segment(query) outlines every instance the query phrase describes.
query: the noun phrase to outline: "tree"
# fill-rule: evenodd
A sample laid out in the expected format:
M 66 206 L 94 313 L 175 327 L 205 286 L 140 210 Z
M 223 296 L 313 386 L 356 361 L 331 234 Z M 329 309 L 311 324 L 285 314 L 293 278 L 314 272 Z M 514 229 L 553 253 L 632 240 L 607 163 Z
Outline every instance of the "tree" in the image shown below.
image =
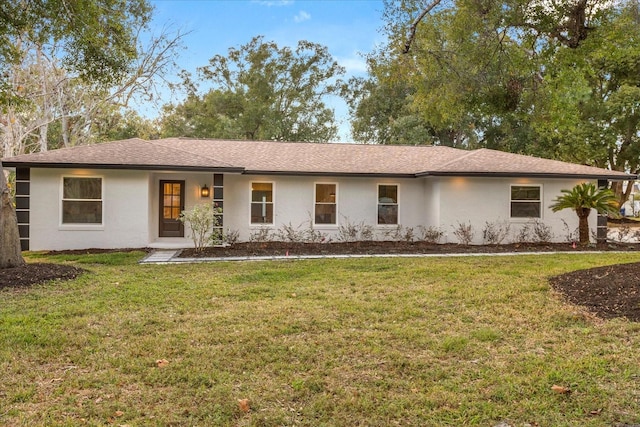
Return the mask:
M 114 83 L 123 81 L 130 72 L 135 71 L 135 62 L 138 57 L 135 40 L 140 29 L 145 27 L 151 16 L 151 7 L 146 0 L 19 0 L 11 2 L 0 2 L 0 110 L 4 115 L 0 121 L 4 133 L 14 134 L 17 117 L 6 113 L 28 112 L 30 106 L 40 100 L 46 114 L 40 116 L 41 123 L 37 127 L 41 147 L 48 133 L 50 97 L 42 96 L 35 100 L 25 96 L 30 87 L 24 85 L 17 77 L 36 69 L 41 83 L 38 87 L 47 94 L 58 86 L 50 84 L 65 74 L 73 76 L 91 87 L 109 91 Z M 2 167 L 0 163 L 0 193 L 2 197 L 0 209 L 0 267 L 18 266 L 24 263 L 21 253 L 15 214 Z M 61 66 L 48 69 L 45 60 L 52 65 L 59 59 Z M 23 69 L 20 64 L 30 63 L 29 68 Z M 18 132 L 24 134 L 24 128 Z
M 338 79 L 346 71 L 333 60 L 326 47 L 306 41 L 299 41 L 295 50 L 288 47 L 279 48 L 275 42 L 265 42 L 262 37 L 255 37 L 248 43 L 238 48 L 229 48 L 227 56 L 217 55 L 210 59 L 209 64 L 198 69 L 201 82 L 212 86 L 205 94 L 198 94 L 198 84 L 186 72 L 184 86 L 188 93 L 186 100 L 179 105 L 166 107 L 162 122 L 163 136 L 186 136 L 259 140 L 326 142 L 337 136 L 334 112 L 326 106 L 324 99 L 327 95 L 338 94 L 340 86 Z
M 579 243 L 586 246 L 590 241 L 588 219 L 591 210 L 594 209 L 601 214 L 617 214 L 619 209 L 619 203 L 614 193 L 608 189 L 599 189 L 592 183 L 586 182 L 577 185 L 570 190 L 560 190 L 564 194 L 557 197 L 554 202 L 550 207 L 554 213 L 564 209 L 571 209 L 575 211 L 579 219 Z
M 636 71 L 640 58 L 640 16 L 638 1 L 572 0 L 557 2 L 541 0 L 507 0 L 491 2 L 472 0 L 436 0 L 430 1 L 409 0 L 401 2 L 385 1 L 385 31 L 389 40 L 388 45 L 369 57 L 371 79 L 368 88 L 351 108 L 354 119 L 354 136 L 363 139 L 385 134 L 383 128 L 403 121 L 419 130 L 428 129 L 432 143 L 469 148 L 480 146 L 553 158 L 632 172 L 637 171 L 640 148 L 637 106 L 640 93 L 640 74 Z M 367 134 L 356 133 L 364 122 L 377 129 Z

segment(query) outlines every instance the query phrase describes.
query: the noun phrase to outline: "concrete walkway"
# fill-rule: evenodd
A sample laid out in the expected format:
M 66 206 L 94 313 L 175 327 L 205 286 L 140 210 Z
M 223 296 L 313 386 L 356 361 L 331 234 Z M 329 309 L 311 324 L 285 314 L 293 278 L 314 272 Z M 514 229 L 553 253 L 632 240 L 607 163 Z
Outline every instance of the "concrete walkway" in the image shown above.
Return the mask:
M 141 264 L 157 264 L 168 263 L 175 262 L 172 260 L 177 259 L 177 257 L 181 251 L 181 249 L 159 249 L 152 252 L 139 262 Z
M 584 254 L 588 253 L 593 254 L 605 253 L 605 251 L 566 251 L 544 252 L 517 252 L 495 253 L 472 253 L 412 254 L 342 254 L 332 255 L 297 255 L 285 256 L 281 255 L 267 256 L 218 257 L 202 258 L 182 258 L 178 256 L 181 250 L 156 250 L 139 262 L 141 264 L 181 264 L 196 263 L 246 261 L 275 261 L 298 260 L 329 259 L 383 258 L 421 258 L 444 257 L 466 257 L 499 256 L 537 255 L 572 254 Z

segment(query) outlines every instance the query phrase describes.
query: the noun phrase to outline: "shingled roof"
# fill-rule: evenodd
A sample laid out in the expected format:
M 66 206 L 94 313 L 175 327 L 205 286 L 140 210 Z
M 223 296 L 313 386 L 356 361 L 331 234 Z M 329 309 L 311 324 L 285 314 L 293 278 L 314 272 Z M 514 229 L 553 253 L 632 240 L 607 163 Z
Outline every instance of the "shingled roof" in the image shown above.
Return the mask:
M 635 175 L 598 168 L 486 149 L 468 151 L 442 146 L 402 146 L 328 143 L 324 144 L 263 141 L 243 141 L 173 138 L 156 140 L 133 139 L 81 146 L 19 156 L 3 159 L 3 165 L 11 167 L 93 168 L 116 169 L 217 171 L 257 174 L 416 177 L 421 176 L 508 176 L 567 177 L 619 180 L 637 179 Z

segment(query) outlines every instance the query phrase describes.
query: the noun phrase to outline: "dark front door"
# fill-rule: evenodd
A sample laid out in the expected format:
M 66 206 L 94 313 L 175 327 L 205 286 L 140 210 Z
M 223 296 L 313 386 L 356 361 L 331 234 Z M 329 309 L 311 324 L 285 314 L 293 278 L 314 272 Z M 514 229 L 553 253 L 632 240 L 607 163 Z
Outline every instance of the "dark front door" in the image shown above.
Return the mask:
M 160 237 L 184 237 L 184 227 L 182 222 L 178 219 L 181 213 L 184 209 L 184 193 L 185 181 L 175 181 L 161 180 L 160 185 L 159 234 Z

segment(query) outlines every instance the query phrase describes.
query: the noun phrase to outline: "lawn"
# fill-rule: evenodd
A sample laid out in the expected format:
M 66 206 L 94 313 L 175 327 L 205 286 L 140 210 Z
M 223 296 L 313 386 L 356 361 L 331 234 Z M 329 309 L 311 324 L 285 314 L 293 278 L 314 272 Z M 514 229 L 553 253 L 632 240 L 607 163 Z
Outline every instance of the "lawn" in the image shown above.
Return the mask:
M 183 265 L 137 265 L 141 253 L 72 256 L 30 255 L 30 261 L 72 263 L 90 271 L 74 280 L 0 292 L 0 425 L 21 426 L 129 425 L 310 426 L 493 426 L 502 422 L 515 426 L 605 426 L 640 423 L 640 324 L 620 319 L 602 321 L 566 303 L 548 287 L 547 277 L 574 270 L 617 263 L 640 261 L 639 254 L 584 254 L 458 258 L 370 259 L 226 263 Z

